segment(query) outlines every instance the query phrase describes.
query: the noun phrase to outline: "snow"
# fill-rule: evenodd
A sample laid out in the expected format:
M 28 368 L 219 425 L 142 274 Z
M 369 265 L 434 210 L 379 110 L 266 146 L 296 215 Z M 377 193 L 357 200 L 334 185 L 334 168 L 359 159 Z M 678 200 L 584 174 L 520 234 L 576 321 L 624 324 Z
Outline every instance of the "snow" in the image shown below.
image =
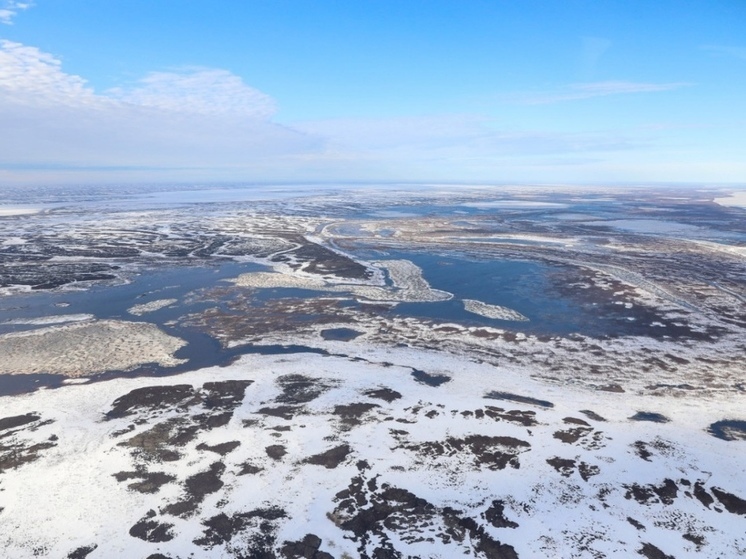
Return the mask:
M 737 207 L 746 208 L 746 190 L 742 190 L 740 191 L 736 191 L 727 196 L 723 197 L 716 197 L 713 201 L 717 204 L 728 207 Z
M 116 379 L 0 399 L 5 417 L 38 411 L 44 420 L 54 420 L 23 436 L 39 442 L 57 434 L 59 441 L 36 461 L 0 474 L 0 547 L 17 559 L 36 556 L 63 557 L 78 546 L 98 545 L 88 557 L 145 556 L 156 551 L 172 556 L 229 557 L 229 547 L 242 545 L 239 536 L 229 545 L 207 549 L 194 543 L 204 528 L 200 522 L 221 512 L 229 515 L 263 506 L 280 506 L 288 516 L 277 527 L 277 541 L 294 540 L 309 532 L 321 536 L 326 551 L 361 556 L 350 536 L 330 519 L 336 496 L 358 474 L 356 460 L 367 460 L 371 469 L 364 476 L 408 490 L 438 508 L 450 506 L 484 523 L 478 513 L 495 498 L 505 502 L 505 516 L 520 526 L 514 529 L 484 526 L 490 536 L 514 547 L 520 557 L 595 557 L 627 557 L 647 541 L 678 558 L 695 554 L 695 545 L 681 538 L 677 530 L 705 535 L 707 556 L 737 556 L 744 543 L 745 518 L 729 513 L 718 513 L 683 495 L 683 477 L 746 497 L 741 465 L 746 457 L 744 441 L 721 441 L 704 432 L 709 422 L 743 413 L 741 397 L 721 398 L 716 406 L 681 399 L 594 392 L 566 386 L 551 386 L 532 380 L 528 370 L 518 367 L 493 367 L 438 352 L 355 345 L 355 359 L 307 354 L 244 357 L 231 367 L 205 369 L 167 378 Z M 191 384 L 195 386 L 230 379 L 254 380 L 227 426 L 203 432 L 184 448 L 181 461 L 146 465 L 182 479 L 206 469 L 219 456 L 196 448 L 199 443 L 214 444 L 237 439 L 242 445 L 225 457 L 224 488 L 207 496 L 194 517 L 168 518 L 176 538 L 154 545 L 130 536 L 127 530 L 149 510 L 159 511 L 182 494 L 177 483 L 168 483 L 156 494 L 138 493 L 117 482 L 112 473 L 136 470 L 139 458 L 129 453 L 112 434 L 133 422 L 133 418 L 101 421 L 115 399 L 137 387 Z M 429 457 L 414 450 L 418 444 L 473 435 L 512 437 L 530 442 L 531 448 L 518 454 L 520 468 L 494 470 L 477 467 L 468 452 Z M 262 415 L 257 411 L 277 396 L 277 379 L 300 374 L 316 379 L 330 387 L 290 420 Z M 625 496 L 624 484 L 660 484 L 664 478 L 674 479 L 681 487 L 675 505 L 641 504 Z M 394 531 L 389 535 L 399 550 L 425 557 L 462 556 L 465 547 L 447 546 L 436 540 L 417 543 Z M 531 427 L 461 413 L 488 405 L 536 412 L 537 424 Z M 561 443 L 553 434 L 569 427 L 564 417 L 587 418 L 578 412 L 587 408 L 607 418 L 606 422 L 589 421 L 593 430 L 576 444 Z M 333 469 L 302 463 L 302 459 L 344 442 L 354 450 L 354 456 Z M 336 405 L 362 401 L 378 404 L 360 424 L 346 430 L 332 411 Z M 546 461 L 557 455 L 599 467 L 599 473 L 585 482 L 575 473 L 563 478 Z M 494 389 L 548 400 L 555 405 L 550 409 L 483 398 Z M 410 374 L 413 367 L 433 373 L 447 371 L 452 380 L 437 388 L 418 383 Z M 390 404 L 363 396 L 365 390 L 384 386 L 399 391 L 403 397 Z M 632 422 L 628 418 L 640 410 L 656 411 L 672 419 L 668 424 Z M 168 410 L 144 417 L 135 433 L 149 427 L 154 421 L 184 414 Z M 266 457 L 264 447 L 282 443 L 289 453 L 279 462 Z M 265 469 L 256 475 L 235 476 L 237 465 L 247 460 Z M 635 441 L 646 441 L 652 453 L 649 463 L 634 453 Z M 628 515 L 648 528 L 642 533 L 628 524 Z M 405 432 L 398 445 L 392 429 Z M 589 547 L 587 552 L 579 552 L 580 539 Z M 602 502 L 598 497 L 600 490 L 609 492 Z M 291 427 L 289 431 L 274 431 L 273 427 Z

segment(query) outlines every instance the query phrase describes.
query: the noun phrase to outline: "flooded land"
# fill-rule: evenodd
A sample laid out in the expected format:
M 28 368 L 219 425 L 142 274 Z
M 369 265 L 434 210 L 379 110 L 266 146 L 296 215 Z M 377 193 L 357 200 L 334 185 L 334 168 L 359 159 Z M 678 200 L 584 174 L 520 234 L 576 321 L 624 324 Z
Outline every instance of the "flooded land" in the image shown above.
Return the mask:
M 15 557 L 136 557 L 160 558 L 219 557 L 341 558 L 452 557 L 736 557 L 746 554 L 746 316 L 746 208 L 729 203 L 729 192 L 712 188 L 427 187 L 389 185 L 372 188 L 259 187 L 33 190 L 5 193 L 7 212 L 0 205 L 0 547 Z

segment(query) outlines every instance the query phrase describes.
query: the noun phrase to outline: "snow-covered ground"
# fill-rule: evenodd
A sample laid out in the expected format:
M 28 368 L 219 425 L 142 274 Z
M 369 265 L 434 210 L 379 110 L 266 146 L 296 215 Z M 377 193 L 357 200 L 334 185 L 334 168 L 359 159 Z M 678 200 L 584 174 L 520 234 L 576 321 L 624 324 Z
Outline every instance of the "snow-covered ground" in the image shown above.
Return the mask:
M 745 440 L 719 440 L 706 432 L 711 423 L 743 413 L 742 396 L 722 397 L 716 406 L 691 400 L 599 392 L 538 383 L 523 368 L 495 367 L 436 352 L 399 348 L 386 349 L 347 343 L 350 357 L 307 354 L 245 357 L 231 367 L 206 369 L 168 378 L 115 379 L 0 399 L 0 545 L 7 557 L 181 557 L 630 557 L 644 551 L 647 557 L 738 557 L 746 553 L 746 485 L 742 467 L 746 454 Z M 669 422 L 631 420 L 639 412 L 658 415 L 641 416 Z
M 739 191 L 735 191 L 728 196 L 715 198 L 714 201 L 716 203 L 723 206 L 734 206 L 739 207 L 746 208 L 746 190 L 741 190 Z

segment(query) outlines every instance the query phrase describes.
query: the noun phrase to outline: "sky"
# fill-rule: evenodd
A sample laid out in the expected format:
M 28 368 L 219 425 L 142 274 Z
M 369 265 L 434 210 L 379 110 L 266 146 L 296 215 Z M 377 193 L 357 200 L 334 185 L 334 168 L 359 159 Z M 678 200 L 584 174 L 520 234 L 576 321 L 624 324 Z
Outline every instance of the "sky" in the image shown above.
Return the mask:
M 214 0 L 205 3 L 194 0 L 0 0 L 0 185 L 106 183 L 271 182 L 387 182 L 592 184 L 657 183 L 746 184 L 746 0 Z

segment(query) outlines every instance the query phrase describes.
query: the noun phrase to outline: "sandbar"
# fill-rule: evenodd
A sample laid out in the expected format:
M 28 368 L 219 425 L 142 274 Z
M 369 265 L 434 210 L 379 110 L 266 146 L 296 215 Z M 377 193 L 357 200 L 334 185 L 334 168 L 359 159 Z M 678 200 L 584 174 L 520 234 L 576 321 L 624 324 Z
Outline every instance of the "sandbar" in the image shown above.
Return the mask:
M 147 323 L 102 320 L 75 323 L 38 329 L 29 332 L 11 333 L 0 336 L 0 374 L 58 374 L 70 377 L 82 377 L 106 371 L 127 370 L 148 363 L 156 363 L 165 367 L 174 366 L 186 361 L 174 357 L 173 353 L 185 345 L 184 341 L 163 332 L 155 326 Z

